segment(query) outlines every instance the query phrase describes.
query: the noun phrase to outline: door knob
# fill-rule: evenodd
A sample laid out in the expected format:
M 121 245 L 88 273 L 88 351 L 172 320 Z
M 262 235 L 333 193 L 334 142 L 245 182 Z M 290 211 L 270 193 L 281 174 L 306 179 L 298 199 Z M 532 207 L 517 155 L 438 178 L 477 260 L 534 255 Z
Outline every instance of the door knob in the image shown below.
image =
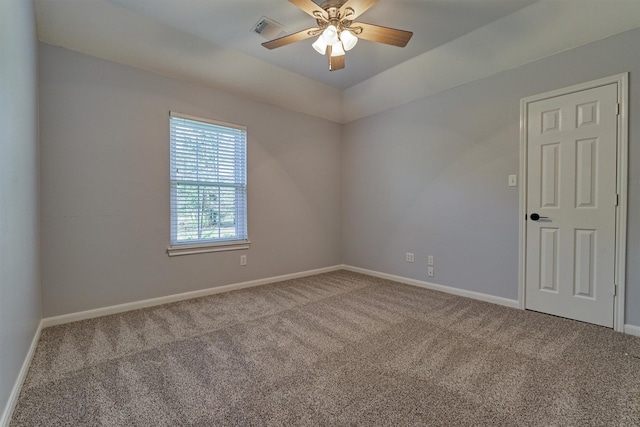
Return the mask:
M 536 213 L 532 213 L 530 216 L 531 220 L 536 221 L 538 221 L 540 219 L 548 219 L 548 217 L 544 216 L 540 216 L 540 215 Z

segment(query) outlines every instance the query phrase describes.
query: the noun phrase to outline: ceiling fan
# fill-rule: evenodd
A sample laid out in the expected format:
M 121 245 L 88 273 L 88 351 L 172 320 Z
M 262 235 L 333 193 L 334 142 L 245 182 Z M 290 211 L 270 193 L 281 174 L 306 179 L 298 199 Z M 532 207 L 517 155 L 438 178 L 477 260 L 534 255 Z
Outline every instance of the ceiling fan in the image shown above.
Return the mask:
M 362 39 L 400 47 L 405 47 L 413 34 L 412 32 L 385 27 L 361 22 L 353 22 L 356 18 L 376 4 L 380 0 L 328 0 L 319 5 L 311 0 L 288 0 L 293 4 L 316 19 L 317 26 L 313 27 L 269 41 L 261 44 L 266 48 L 273 49 L 310 38 L 319 35 L 318 39 L 312 45 L 317 52 L 328 57 L 330 71 L 341 69 L 345 67 L 345 51 L 351 50 L 356 44 L 358 39 Z

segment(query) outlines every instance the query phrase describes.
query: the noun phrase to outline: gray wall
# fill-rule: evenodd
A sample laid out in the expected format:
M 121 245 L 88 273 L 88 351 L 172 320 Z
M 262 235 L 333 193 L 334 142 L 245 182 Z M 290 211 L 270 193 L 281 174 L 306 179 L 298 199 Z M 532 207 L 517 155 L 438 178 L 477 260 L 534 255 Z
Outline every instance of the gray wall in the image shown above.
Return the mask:
M 343 134 L 343 262 L 351 265 L 511 299 L 518 299 L 518 188 L 507 186 L 507 175 L 519 173 L 519 100 L 524 97 L 623 72 L 630 71 L 629 207 L 627 277 L 627 324 L 640 325 L 640 202 L 640 123 L 638 119 L 640 96 L 640 30 L 634 30 L 522 66 L 346 125 Z M 435 278 L 427 277 L 427 255 L 435 256 Z M 416 262 L 412 264 L 404 262 L 405 252 L 415 252 Z
M 41 45 L 42 254 L 44 313 L 45 317 L 343 263 L 511 299 L 518 298 L 518 189 L 507 186 L 507 175 L 519 173 L 519 99 L 530 95 L 631 70 L 631 118 L 638 115 L 640 56 L 636 54 L 640 30 L 635 30 L 534 62 L 343 126 L 47 45 Z M 249 126 L 249 232 L 252 242 L 248 267 L 239 267 L 239 251 L 169 258 L 165 254 L 169 231 L 167 111 L 173 110 Z M 627 323 L 640 326 L 640 222 L 633 213 L 640 207 L 640 174 L 639 121 L 631 119 L 630 134 Z M 434 255 L 436 275 L 432 280 L 426 276 L 426 256 Z M 404 262 L 405 251 L 416 253 L 416 263 Z
M 9 396 L 25 359 L 41 318 L 38 249 L 38 149 L 37 100 L 37 50 L 33 4 L 29 1 L 17 0 L 0 1 L 0 236 L 0 414 L 6 411 Z
M 335 265 L 339 263 L 341 254 L 340 163 L 340 125 L 324 120 L 274 107 L 52 46 L 40 44 L 41 188 L 43 308 L 46 317 Z M 165 252 L 169 241 L 169 161 L 168 118 L 169 110 L 248 126 L 248 224 L 251 246 L 250 250 L 202 254 L 169 258 Z M 238 262 L 241 254 L 248 254 L 248 265 L 242 268 Z

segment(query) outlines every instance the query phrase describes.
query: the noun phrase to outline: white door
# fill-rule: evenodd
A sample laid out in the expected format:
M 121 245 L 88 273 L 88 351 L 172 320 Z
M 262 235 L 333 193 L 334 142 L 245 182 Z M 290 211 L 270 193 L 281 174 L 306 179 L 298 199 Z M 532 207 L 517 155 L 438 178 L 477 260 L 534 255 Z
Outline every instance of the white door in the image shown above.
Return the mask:
M 615 221 L 616 213 L 617 84 L 599 87 L 539 101 L 529 104 L 527 136 L 527 203 L 526 240 L 525 305 L 529 309 L 613 328 L 614 312 Z

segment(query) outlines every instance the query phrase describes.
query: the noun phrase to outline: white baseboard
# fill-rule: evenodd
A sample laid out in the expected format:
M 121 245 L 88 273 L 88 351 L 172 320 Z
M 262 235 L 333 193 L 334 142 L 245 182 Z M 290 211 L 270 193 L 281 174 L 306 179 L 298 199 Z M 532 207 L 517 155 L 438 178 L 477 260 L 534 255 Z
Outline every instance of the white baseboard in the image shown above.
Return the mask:
M 472 291 L 465 290 L 418 280 L 375 271 L 347 265 L 342 267 L 347 270 L 364 274 L 424 288 L 443 292 L 469 298 L 479 300 L 496 304 L 513 308 L 519 308 L 519 301 Z
M 630 335 L 635 336 L 639 336 L 640 338 L 640 326 L 631 325 L 629 324 L 625 324 L 624 327 L 624 333 Z
M 0 427 L 8 427 L 16 405 L 23 384 L 27 374 L 39 340 L 43 327 L 43 323 L 41 320 L 32 340 L 30 347 L 26 356 L 8 399 L 6 406 L 0 419 Z
M 236 290 L 289 280 L 343 269 L 342 265 L 333 266 L 300 272 L 228 285 L 166 296 L 100 308 L 57 316 L 45 318 L 42 321 L 43 327 L 47 327 L 114 314 L 176 302 Z

